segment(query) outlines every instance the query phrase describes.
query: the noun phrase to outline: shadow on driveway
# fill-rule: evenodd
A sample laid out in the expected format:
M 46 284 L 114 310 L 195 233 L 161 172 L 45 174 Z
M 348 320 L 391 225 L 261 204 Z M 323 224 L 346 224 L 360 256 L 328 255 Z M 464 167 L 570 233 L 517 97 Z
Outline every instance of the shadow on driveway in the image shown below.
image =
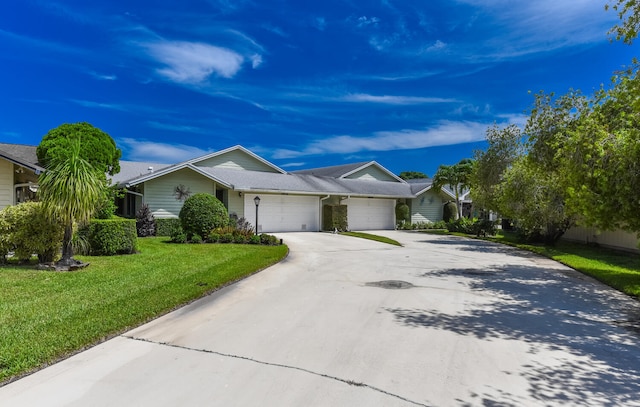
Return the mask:
M 508 373 L 520 375 L 529 382 L 531 397 L 544 403 L 576 405 L 639 405 L 640 383 L 640 306 L 634 301 L 597 283 L 584 283 L 572 275 L 534 266 L 512 265 L 487 269 L 448 269 L 425 273 L 420 277 L 427 278 L 457 277 L 473 291 L 480 291 L 491 298 L 490 303 L 453 315 L 430 309 L 387 308 L 398 323 L 406 326 L 450 331 L 460 335 L 471 336 L 488 341 L 499 339 L 524 341 L 532 354 L 559 350 L 574 356 L 561 358 L 559 364 L 536 362 L 522 367 L 521 371 Z M 485 251 L 495 246 L 472 241 L 445 240 L 428 242 L 434 244 L 454 244 Z M 472 395 L 484 398 L 483 405 L 504 405 L 488 395 Z M 595 394 L 600 395 L 602 401 L 588 400 Z M 510 396 L 502 394 L 501 403 Z

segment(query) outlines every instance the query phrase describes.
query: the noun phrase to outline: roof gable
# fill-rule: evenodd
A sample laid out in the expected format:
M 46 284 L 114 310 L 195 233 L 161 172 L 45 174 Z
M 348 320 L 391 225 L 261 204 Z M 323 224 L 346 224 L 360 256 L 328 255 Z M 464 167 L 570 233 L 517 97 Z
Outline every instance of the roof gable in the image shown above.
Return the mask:
M 385 181 L 405 183 L 405 181 L 396 176 L 388 170 L 376 162 L 372 161 L 343 175 L 341 178 L 350 179 L 354 179 L 374 181 Z
M 241 146 L 236 146 L 187 161 L 188 163 L 199 167 L 204 167 L 228 169 L 239 170 L 278 173 L 287 173 L 275 165 L 267 161 Z

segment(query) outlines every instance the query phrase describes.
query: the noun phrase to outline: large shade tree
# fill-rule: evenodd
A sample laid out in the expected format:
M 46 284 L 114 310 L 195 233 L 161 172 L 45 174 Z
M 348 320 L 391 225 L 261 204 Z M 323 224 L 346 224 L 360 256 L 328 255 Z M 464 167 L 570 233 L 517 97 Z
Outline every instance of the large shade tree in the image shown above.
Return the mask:
M 62 248 L 62 258 L 55 263 L 60 268 L 66 269 L 82 264 L 73 258 L 72 236 L 74 223 L 88 221 L 96 208 L 96 203 L 103 194 L 104 187 L 103 174 L 80 156 L 80 139 L 69 144 L 70 148 L 68 154 L 55 156 L 49 163 L 49 167 L 39 179 L 39 198 L 49 215 L 64 225 L 64 232 Z

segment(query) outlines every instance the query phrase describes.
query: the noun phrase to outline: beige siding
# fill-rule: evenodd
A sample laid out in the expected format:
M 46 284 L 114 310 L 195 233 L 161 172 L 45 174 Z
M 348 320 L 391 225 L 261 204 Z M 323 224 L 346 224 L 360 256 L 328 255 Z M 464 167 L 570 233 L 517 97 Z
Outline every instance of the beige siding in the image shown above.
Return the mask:
M 245 217 L 244 210 L 244 199 L 239 193 L 235 191 L 229 190 L 228 193 L 228 210 L 229 214 L 235 213 L 239 218 Z
M 240 150 L 234 150 L 227 153 L 217 156 L 195 163 L 196 166 L 205 167 L 212 167 L 230 169 L 267 172 L 277 172 L 277 171 L 263 162 Z
M 183 169 L 146 182 L 144 187 L 145 203 L 148 204 L 152 212 L 156 218 L 173 218 L 177 217 L 182 207 L 183 202 L 176 199 L 174 195 L 175 186 L 182 184 L 189 188 L 192 194 L 199 193 L 205 193 L 214 194 L 214 182 L 207 178 L 189 169 Z
M 576 241 L 584 243 L 595 243 L 603 246 L 615 248 L 623 250 L 638 252 L 638 236 L 635 234 L 620 230 L 612 231 L 599 231 L 593 228 L 575 227 L 566 232 L 563 238 L 565 240 Z
M 398 182 L 396 179 L 380 169 L 372 165 L 365 168 L 361 170 L 346 177 L 346 178 L 351 179 L 355 179 L 377 181 L 393 181 Z
M 443 205 L 446 201 L 442 199 L 441 195 L 431 189 L 426 192 L 411 200 L 410 204 L 411 212 L 411 223 L 426 222 L 430 222 L 434 223 L 443 219 Z
M 14 174 L 13 169 L 13 164 L 10 162 L 0 158 L 0 209 L 2 209 L 13 204 L 13 178 Z

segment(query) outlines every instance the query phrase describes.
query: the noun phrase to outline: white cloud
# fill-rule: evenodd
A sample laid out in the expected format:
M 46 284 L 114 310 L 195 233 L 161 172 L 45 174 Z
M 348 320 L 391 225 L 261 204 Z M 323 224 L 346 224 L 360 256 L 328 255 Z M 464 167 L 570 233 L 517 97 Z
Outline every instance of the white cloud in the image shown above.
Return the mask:
M 348 154 L 366 151 L 385 151 L 415 149 L 437 146 L 454 145 L 485 140 L 485 133 L 490 124 L 486 123 L 463 121 L 458 122 L 450 121 L 441 121 L 435 127 L 424 129 L 406 129 L 395 131 L 379 131 L 368 137 L 358 137 L 347 135 L 337 136 L 315 141 L 300 150 L 277 149 L 272 156 L 276 159 L 286 159 L 311 155 L 332 154 Z
M 377 17 L 372 17 L 362 16 L 358 18 L 357 19 L 357 24 L 358 28 L 367 27 L 372 25 L 376 27 L 381 20 Z
M 239 54 L 232 50 L 203 43 L 179 41 L 158 41 L 144 45 L 152 57 L 167 67 L 156 70 L 159 74 L 174 82 L 190 84 L 197 84 L 204 81 L 213 74 L 226 78 L 232 78 L 241 68 L 244 58 Z
M 366 94 L 350 94 L 343 97 L 342 100 L 349 102 L 355 102 L 374 103 L 396 105 L 415 105 L 420 104 L 443 103 L 447 103 L 456 102 L 456 100 L 448 98 L 426 97 L 404 96 L 383 95 L 381 96 Z
M 117 79 L 117 77 L 116 75 L 112 75 L 100 74 L 94 71 L 89 71 L 89 75 L 99 80 L 105 80 L 112 81 Z
M 169 144 L 146 141 L 129 138 L 118 139 L 118 145 L 123 147 L 126 153 L 127 159 L 137 161 L 145 162 L 168 163 L 174 163 L 184 161 L 207 154 L 210 152 L 199 148 L 180 144 Z
M 151 127 L 158 129 L 173 131 L 181 132 L 200 133 L 206 133 L 207 131 L 198 127 L 182 125 L 177 125 L 159 122 L 153 121 L 148 121 L 147 124 Z
M 74 99 L 70 99 L 68 100 L 83 107 L 92 108 L 99 108 L 113 110 L 122 111 L 126 111 L 129 109 L 125 106 L 120 104 L 106 103 Z
M 257 69 L 263 62 L 262 56 L 258 54 L 253 54 L 250 58 L 252 62 L 252 67 L 253 69 Z
M 440 51 L 446 48 L 447 46 L 448 45 L 440 40 L 437 40 L 434 44 L 426 48 L 425 52 L 433 52 Z

